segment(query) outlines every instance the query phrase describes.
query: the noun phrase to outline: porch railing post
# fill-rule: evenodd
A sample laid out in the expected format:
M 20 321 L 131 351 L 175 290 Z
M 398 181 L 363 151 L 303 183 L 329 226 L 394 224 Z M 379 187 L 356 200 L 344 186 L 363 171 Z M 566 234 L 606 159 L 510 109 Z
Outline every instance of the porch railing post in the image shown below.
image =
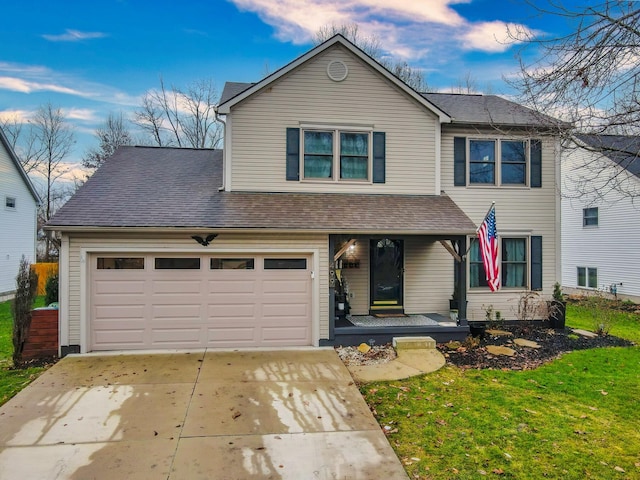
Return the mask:
M 459 238 L 459 250 L 461 258 L 461 262 L 457 262 L 458 266 L 458 274 L 459 284 L 458 295 L 459 293 L 458 304 L 459 308 L 458 315 L 459 323 L 462 327 L 468 325 L 467 316 L 467 292 L 466 288 L 467 284 L 466 277 L 467 267 L 466 269 L 467 259 L 467 239 L 465 235 Z
M 335 250 L 335 235 L 330 234 L 328 239 L 329 259 L 329 288 L 327 293 L 329 297 L 329 317 L 328 321 L 329 329 L 329 340 L 335 340 L 335 335 L 334 331 L 335 327 L 335 296 L 334 292 L 335 278 L 335 263 L 333 259 Z

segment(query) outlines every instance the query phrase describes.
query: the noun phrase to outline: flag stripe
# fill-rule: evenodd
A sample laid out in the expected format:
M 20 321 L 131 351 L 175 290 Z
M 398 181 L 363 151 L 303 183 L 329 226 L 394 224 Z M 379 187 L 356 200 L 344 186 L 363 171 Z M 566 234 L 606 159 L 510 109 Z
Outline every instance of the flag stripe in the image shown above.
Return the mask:
M 479 228 L 477 232 L 478 236 L 480 250 L 488 284 L 491 291 L 497 291 L 500 287 L 500 278 L 498 258 L 498 243 L 495 214 L 495 207 L 492 206 Z

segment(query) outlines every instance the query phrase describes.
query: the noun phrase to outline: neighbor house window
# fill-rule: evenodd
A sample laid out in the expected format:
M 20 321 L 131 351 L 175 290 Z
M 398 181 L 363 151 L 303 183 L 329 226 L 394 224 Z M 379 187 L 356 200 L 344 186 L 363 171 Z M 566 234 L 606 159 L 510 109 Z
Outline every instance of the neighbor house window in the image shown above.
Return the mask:
M 16 198 L 7 196 L 6 198 L 5 196 L 5 207 L 8 209 L 16 209 Z
M 598 284 L 597 268 L 589 267 L 577 267 L 577 286 L 580 287 L 591 288 L 596 289 Z
M 370 176 L 370 132 L 354 132 L 335 130 L 304 130 L 303 139 L 303 170 L 305 179 L 350 180 L 368 180 Z
M 593 207 L 589 208 L 583 208 L 583 226 L 598 226 L 598 207 Z
M 526 238 L 501 238 L 499 250 L 501 281 L 501 287 L 511 288 L 527 287 L 529 270 L 528 261 L 528 243 Z M 482 258 L 477 238 L 471 238 L 469 252 L 469 282 L 470 288 L 488 287 Z
M 478 185 L 518 185 L 523 186 L 527 184 L 528 156 L 529 142 L 525 140 L 507 140 L 469 139 L 469 184 Z

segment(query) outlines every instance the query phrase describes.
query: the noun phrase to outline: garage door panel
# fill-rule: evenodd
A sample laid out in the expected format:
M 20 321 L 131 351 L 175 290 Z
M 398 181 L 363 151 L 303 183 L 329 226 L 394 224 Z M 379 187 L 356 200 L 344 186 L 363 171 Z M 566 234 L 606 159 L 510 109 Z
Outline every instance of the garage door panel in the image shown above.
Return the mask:
M 94 282 L 94 293 L 100 295 L 126 295 L 124 296 L 133 295 L 145 295 L 145 279 L 135 280 L 126 280 L 124 281 L 116 279 L 112 280 L 102 280 Z
M 143 347 L 146 345 L 144 329 L 123 329 L 117 330 L 111 329 L 109 330 L 100 330 L 95 333 L 95 343 L 102 345 L 109 346 L 112 348 L 121 348 L 124 346 L 130 346 Z
M 158 295 L 194 295 L 201 296 L 201 280 L 154 280 L 152 283 L 152 293 Z
M 154 328 L 151 335 L 153 344 L 155 345 L 164 344 L 181 344 L 183 345 L 190 344 L 194 346 L 201 346 L 202 328 L 174 328 L 162 329 Z
M 232 318 L 245 318 L 254 319 L 257 313 L 258 308 L 253 304 L 244 304 L 240 303 L 238 304 L 216 305 L 208 305 L 208 318 L 214 321 L 217 319 Z
M 189 319 L 197 319 L 201 318 L 202 305 L 198 304 L 188 305 L 189 304 L 171 305 L 172 304 L 164 305 L 160 305 L 156 304 L 152 306 L 152 318 L 155 319 L 176 318 Z
M 258 281 L 254 279 L 249 279 L 241 278 L 243 279 L 230 278 L 228 279 L 212 280 L 208 282 L 208 294 L 225 294 L 230 293 L 235 295 L 240 294 L 256 294 L 258 286 Z
M 120 304 L 116 305 L 99 305 L 95 306 L 96 317 L 102 320 L 117 319 L 140 319 L 144 318 L 146 308 L 144 304 Z
M 262 269 L 264 256 L 252 255 L 256 269 L 225 268 L 238 262 L 220 263 L 219 268 L 210 268 L 210 255 L 204 254 L 200 257 L 200 269 L 171 269 L 157 270 L 151 267 L 145 270 L 127 269 L 98 270 L 93 268 L 91 274 L 91 321 L 90 330 L 92 350 L 164 348 L 238 347 L 311 345 L 311 279 L 309 270 L 286 269 L 280 265 L 275 269 Z M 145 254 L 145 264 L 154 265 L 155 254 Z
M 266 294 L 276 294 L 284 292 L 291 294 L 309 294 L 309 288 L 306 276 L 304 277 L 300 277 L 296 279 L 265 279 L 263 282 L 263 286 L 262 291 Z

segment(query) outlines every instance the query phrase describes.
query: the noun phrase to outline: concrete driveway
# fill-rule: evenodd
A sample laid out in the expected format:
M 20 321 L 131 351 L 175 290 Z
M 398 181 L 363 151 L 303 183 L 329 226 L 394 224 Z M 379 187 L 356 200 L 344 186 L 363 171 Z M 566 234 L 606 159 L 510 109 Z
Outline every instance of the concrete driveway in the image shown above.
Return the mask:
M 332 349 L 306 349 L 302 350 L 225 352 L 215 351 L 184 353 L 86 356 L 66 357 L 0 409 L 0 479 L 254 479 L 407 479 L 406 474 L 337 354 Z

